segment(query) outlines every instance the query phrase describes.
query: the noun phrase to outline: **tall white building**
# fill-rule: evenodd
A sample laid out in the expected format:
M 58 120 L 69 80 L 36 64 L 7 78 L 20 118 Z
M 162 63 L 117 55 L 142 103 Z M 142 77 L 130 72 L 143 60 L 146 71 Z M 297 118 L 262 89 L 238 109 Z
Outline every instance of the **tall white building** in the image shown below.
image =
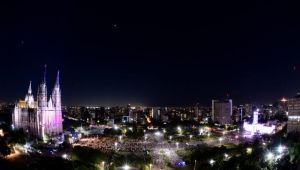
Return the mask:
M 300 94 L 297 95 L 297 96 L 288 100 L 288 117 L 287 130 L 288 134 L 290 132 L 300 132 Z
M 232 101 L 231 99 L 229 100 L 225 100 L 221 101 L 217 100 L 212 100 L 212 120 L 215 122 L 219 123 L 223 125 L 227 124 L 231 124 L 232 122 Z
M 63 132 L 62 121 L 61 95 L 61 93 L 59 78 L 59 71 L 57 74 L 56 81 L 51 95 L 50 95 L 48 100 L 46 80 L 46 71 L 45 73 L 43 82 L 39 85 L 37 95 L 37 99 L 35 102 L 31 87 L 31 83 L 30 81 L 28 92 L 25 98 L 25 100 L 21 100 L 16 103 L 12 116 L 13 126 L 18 129 L 22 128 L 22 129 L 27 131 L 32 134 L 44 140 L 48 136 L 50 137 L 59 135 Z

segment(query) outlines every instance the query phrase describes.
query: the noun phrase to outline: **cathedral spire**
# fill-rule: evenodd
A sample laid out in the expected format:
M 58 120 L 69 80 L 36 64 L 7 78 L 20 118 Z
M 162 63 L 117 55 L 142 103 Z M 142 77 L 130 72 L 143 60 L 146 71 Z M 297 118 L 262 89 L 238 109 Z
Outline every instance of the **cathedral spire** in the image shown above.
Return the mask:
M 56 82 L 55 83 L 55 87 L 59 88 L 60 80 L 60 74 L 58 69 L 57 73 Z
M 32 94 L 31 81 L 30 82 L 28 90 L 28 94 Z
M 44 76 L 43 79 L 44 77 L 43 82 L 44 83 L 46 84 L 46 79 L 47 69 L 47 65 L 45 63 L 44 68 Z

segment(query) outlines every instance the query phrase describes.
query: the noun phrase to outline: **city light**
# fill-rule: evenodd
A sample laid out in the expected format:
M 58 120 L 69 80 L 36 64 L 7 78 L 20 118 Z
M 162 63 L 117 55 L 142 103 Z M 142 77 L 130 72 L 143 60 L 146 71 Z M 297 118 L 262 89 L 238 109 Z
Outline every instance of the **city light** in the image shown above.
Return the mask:
M 0 136 L 3 137 L 4 135 L 4 133 L 2 129 L 0 129 Z
M 63 159 L 67 159 L 68 157 L 68 155 L 67 154 L 63 154 L 62 157 Z
M 285 148 L 284 146 L 280 145 L 277 147 L 277 152 L 280 154 L 282 154 Z
M 225 153 L 224 156 L 226 159 L 230 156 L 229 155 Z
M 153 134 L 158 137 L 162 136 L 161 132 L 158 131 Z
M 181 134 L 182 136 L 182 130 L 180 126 L 179 127 L 178 125 L 177 130 L 180 136 Z
M 274 154 L 272 152 L 268 152 L 266 155 L 266 159 L 269 161 L 273 160 L 274 158 Z
M 199 130 L 199 135 L 202 135 L 204 131 L 202 128 L 200 129 Z
M 252 154 L 252 148 L 248 147 L 247 149 L 246 147 L 246 153 L 249 154 L 247 155 Z
M 263 124 L 258 123 L 258 119 L 259 109 L 257 109 L 257 110 L 253 112 L 253 120 L 252 124 L 247 123 L 249 122 L 244 122 L 243 127 L 246 130 L 244 131 L 250 132 L 251 136 L 257 133 L 262 134 L 270 134 L 274 133 L 275 129 L 275 125 L 267 126 Z
M 281 100 L 281 102 L 285 103 L 285 102 L 289 101 L 287 99 L 283 97 Z
M 130 168 L 130 166 L 126 164 L 126 166 L 125 164 L 122 168 L 125 170 L 129 170 Z
M 116 125 L 113 126 L 114 130 L 118 130 L 120 128 Z

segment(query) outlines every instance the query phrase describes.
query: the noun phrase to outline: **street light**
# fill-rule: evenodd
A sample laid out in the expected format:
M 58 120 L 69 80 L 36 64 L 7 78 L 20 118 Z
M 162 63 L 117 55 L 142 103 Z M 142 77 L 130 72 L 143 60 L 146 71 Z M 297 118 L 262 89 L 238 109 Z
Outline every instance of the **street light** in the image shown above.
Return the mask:
M 118 130 L 120 128 L 116 125 L 114 125 L 114 130 Z
M 223 138 L 221 137 L 218 139 L 220 143 L 220 145 L 223 140 Z
M 189 135 L 190 141 L 191 139 L 193 136 L 194 135 Z
M 169 140 L 172 140 L 173 137 L 171 136 L 169 136 Z
M 63 154 L 62 157 L 63 159 L 67 159 L 68 155 L 67 154 Z
M 126 164 L 123 166 L 123 169 L 125 170 L 129 170 L 130 168 L 130 166 Z
M 158 137 L 162 135 L 159 131 L 158 131 L 153 134 Z
M 176 142 L 176 146 L 178 149 L 179 144 L 180 143 Z
M 274 156 L 275 155 L 271 152 L 268 152 L 266 155 L 266 159 L 270 161 L 273 160 Z
M 281 145 L 279 145 L 277 149 L 278 153 L 280 154 L 284 151 L 284 147 Z
M 212 167 L 215 162 L 212 158 L 209 162 L 209 163 Z
M 102 161 L 102 166 L 103 170 L 105 169 L 105 161 Z
M 224 155 L 224 156 L 226 160 L 229 156 L 226 152 Z
M 177 127 L 177 128 L 179 135 L 182 135 L 182 130 L 180 126 Z
M 153 169 L 152 168 L 152 164 L 149 164 L 149 170 Z
M 202 135 L 203 134 L 203 130 L 202 127 L 199 131 L 199 135 Z

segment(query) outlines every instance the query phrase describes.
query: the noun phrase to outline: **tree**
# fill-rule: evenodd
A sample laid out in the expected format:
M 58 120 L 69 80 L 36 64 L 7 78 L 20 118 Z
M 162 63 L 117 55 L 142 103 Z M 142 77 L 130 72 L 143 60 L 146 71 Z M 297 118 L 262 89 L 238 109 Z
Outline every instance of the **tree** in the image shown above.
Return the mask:
M 7 144 L 3 138 L 1 138 L 0 141 L 0 154 L 4 157 L 10 154 L 11 153 L 11 149 L 10 148 Z

